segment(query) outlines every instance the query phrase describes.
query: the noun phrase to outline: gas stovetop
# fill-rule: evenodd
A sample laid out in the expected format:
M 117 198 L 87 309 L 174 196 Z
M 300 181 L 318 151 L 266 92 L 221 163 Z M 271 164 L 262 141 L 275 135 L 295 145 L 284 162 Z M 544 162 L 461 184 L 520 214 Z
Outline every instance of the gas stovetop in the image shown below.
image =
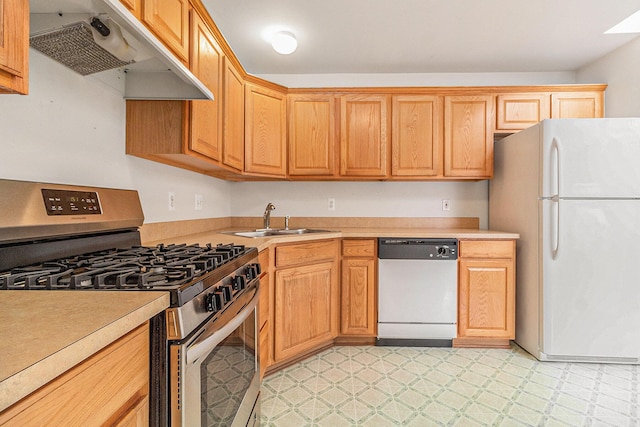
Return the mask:
M 169 245 L 160 244 L 154 247 L 135 246 L 127 249 L 111 249 L 58 259 L 15 268 L 0 273 L 0 290 L 63 290 L 67 289 L 86 290 L 92 289 L 111 290 L 159 290 L 168 291 L 185 289 L 209 274 L 220 269 L 220 274 L 227 274 L 222 267 L 228 264 L 232 267 L 246 263 L 245 254 L 255 258 L 256 249 L 234 244 L 200 245 L 173 244 Z

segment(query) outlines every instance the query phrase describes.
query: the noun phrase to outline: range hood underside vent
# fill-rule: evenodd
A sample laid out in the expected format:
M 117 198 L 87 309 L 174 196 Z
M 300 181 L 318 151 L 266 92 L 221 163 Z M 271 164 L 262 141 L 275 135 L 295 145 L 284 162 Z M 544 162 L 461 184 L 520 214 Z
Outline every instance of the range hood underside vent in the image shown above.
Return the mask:
M 124 66 L 133 62 L 124 62 L 114 56 L 95 42 L 90 25 L 82 21 L 57 30 L 31 35 L 30 40 L 30 46 L 82 75 L 87 75 Z

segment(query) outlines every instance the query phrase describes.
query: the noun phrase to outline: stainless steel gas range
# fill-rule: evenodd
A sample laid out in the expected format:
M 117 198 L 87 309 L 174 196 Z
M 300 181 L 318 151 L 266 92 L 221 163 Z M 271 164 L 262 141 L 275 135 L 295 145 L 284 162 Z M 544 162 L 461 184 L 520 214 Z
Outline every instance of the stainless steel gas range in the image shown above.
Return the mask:
M 259 375 L 256 321 L 260 268 L 256 249 L 232 244 L 198 245 L 172 244 L 142 247 L 138 229 L 144 218 L 138 195 L 136 191 L 4 180 L 0 181 L 0 290 L 51 290 L 85 292 L 97 289 L 119 291 L 135 290 L 170 292 L 171 305 L 166 311 L 151 319 L 151 357 L 150 424 L 156 426 L 250 426 L 259 424 Z

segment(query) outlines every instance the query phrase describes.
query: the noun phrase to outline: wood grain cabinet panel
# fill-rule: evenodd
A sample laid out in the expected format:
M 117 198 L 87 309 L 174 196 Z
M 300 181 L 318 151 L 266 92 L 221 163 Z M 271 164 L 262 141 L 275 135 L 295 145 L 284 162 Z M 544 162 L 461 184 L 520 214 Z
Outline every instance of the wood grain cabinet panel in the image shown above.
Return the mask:
M 220 109 L 221 102 L 220 91 L 223 69 L 223 56 L 220 48 L 214 37 L 212 32 L 195 10 L 191 10 L 191 19 L 190 67 L 195 76 L 214 93 L 215 100 L 196 100 L 190 101 L 190 134 L 189 143 L 192 150 L 214 160 L 220 160 L 220 156 L 222 141 L 222 132 Z
M 443 166 L 442 113 L 442 97 L 427 95 L 397 95 L 392 97 L 392 118 L 391 175 L 397 177 L 431 177 L 441 175 Z
M 493 97 L 489 95 L 480 95 L 476 96 L 445 96 L 444 127 L 444 175 L 448 177 L 471 178 L 492 178 L 493 171 Z
M 551 97 L 550 93 L 544 92 L 542 93 L 528 93 L 506 94 L 500 94 L 496 96 L 496 132 L 504 131 L 511 132 L 525 129 L 543 120 L 551 117 L 551 112 L 550 105 Z
M 46 425 L 65 426 L 73 425 L 92 426 L 149 426 L 149 380 L 150 376 L 149 329 L 146 323 L 129 333 L 12 406 L 0 413 L 0 426 L 42 426 Z
M 261 175 L 281 177 L 286 176 L 286 103 L 285 94 L 253 84 L 245 84 L 245 171 Z
M 289 164 L 288 175 L 293 176 L 333 176 L 335 172 L 336 155 L 335 157 L 336 131 L 335 117 L 336 105 L 336 98 L 332 95 L 289 95 L 288 102 L 289 132 L 288 136 L 289 154 Z
M 551 97 L 552 110 L 551 117 L 554 118 L 599 118 L 603 117 L 604 111 L 604 97 L 602 92 L 567 92 L 565 93 L 553 93 Z
M 335 302 L 337 279 L 337 271 L 335 263 L 328 262 L 284 269 L 276 271 L 275 278 L 275 298 L 274 361 L 278 362 L 296 357 L 321 345 L 331 342 L 337 334 L 337 309 Z
M 389 168 L 387 155 L 389 141 L 388 134 L 389 122 L 388 108 L 389 100 L 387 95 L 354 95 L 341 95 L 340 146 L 340 172 L 341 176 L 364 177 L 387 177 Z
M 244 143 L 245 104 L 244 101 L 245 92 L 243 79 L 240 73 L 226 57 L 224 59 L 224 76 L 223 83 L 224 87 L 223 100 L 223 149 L 222 160 L 223 164 L 238 171 L 244 171 Z
M 120 0 L 121 3 L 139 20 L 141 20 L 142 8 L 142 0 Z
M 459 252 L 458 329 L 458 338 L 454 339 L 454 347 L 509 347 L 509 340 L 515 339 L 515 241 L 475 241 L 461 240 Z
M 184 62 L 188 64 L 189 47 L 189 4 L 188 0 L 144 0 L 142 9 L 142 22 L 180 59 Z
M 0 0 L 0 93 L 7 93 L 28 94 L 28 89 L 29 13 L 29 2 L 22 0 Z
M 377 334 L 377 282 L 376 278 L 377 264 L 376 239 L 343 239 L 342 244 L 342 268 L 340 306 L 340 337 L 367 337 L 374 338 Z

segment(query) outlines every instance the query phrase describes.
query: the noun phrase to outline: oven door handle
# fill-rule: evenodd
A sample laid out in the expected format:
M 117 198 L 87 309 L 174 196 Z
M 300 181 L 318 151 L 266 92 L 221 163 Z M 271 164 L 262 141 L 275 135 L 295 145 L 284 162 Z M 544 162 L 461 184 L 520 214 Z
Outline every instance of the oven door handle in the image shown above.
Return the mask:
M 243 323 L 257 307 L 258 299 L 258 292 L 254 296 L 244 308 L 227 323 L 219 329 L 212 327 L 205 329 L 203 333 L 192 343 L 186 348 L 186 364 L 191 365 L 196 364 L 201 357 L 207 355 L 221 342 Z

